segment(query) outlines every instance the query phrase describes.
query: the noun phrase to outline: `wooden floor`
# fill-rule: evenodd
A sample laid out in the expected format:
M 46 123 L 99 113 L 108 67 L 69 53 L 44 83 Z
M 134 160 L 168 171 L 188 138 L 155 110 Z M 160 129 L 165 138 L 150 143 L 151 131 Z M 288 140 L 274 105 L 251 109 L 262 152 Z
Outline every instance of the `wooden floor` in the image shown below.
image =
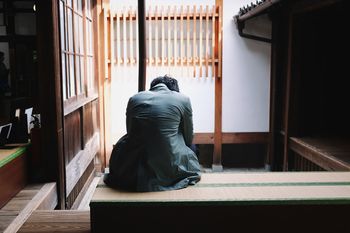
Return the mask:
M 35 211 L 21 228 L 19 231 L 21 233 L 50 233 L 54 232 L 58 233 L 62 232 L 69 233 L 90 233 L 90 211 L 88 210 L 83 211 L 75 210 L 57 210 L 47 211 Z
M 78 233 L 85 233 L 90 232 L 90 215 L 89 206 L 90 200 L 101 177 L 92 177 L 91 182 L 87 187 L 79 202 L 75 203 L 75 207 L 74 210 L 54 210 L 57 204 L 57 196 L 55 183 L 28 185 L 0 210 L 0 232 L 4 232 L 9 233 L 13 232 L 50 233 L 55 232 Z
M 0 211 L 0 232 L 8 233 L 17 232 L 32 214 L 36 210 L 49 209 L 53 209 L 57 204 L 56 183 L 47 183 L 45 184 L 34 184 L 28 185 L 22 190 L 3 207 Z

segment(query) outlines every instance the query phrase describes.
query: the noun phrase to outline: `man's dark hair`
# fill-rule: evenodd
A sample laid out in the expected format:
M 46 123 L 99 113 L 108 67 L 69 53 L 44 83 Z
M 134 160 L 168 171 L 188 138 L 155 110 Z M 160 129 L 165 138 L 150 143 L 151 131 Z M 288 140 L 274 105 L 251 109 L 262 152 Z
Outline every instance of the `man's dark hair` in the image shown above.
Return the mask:
M 169 90 L 179 92 L 179 88 L 178 83 L 176 79 L 171 77 L 167 75 L 163 76 L 161 76 L 156 78 L 153 80 L 152 81 L 150 87 L 151 88 L 160 83 L 162 83 L 166 85 L 167 86 Z

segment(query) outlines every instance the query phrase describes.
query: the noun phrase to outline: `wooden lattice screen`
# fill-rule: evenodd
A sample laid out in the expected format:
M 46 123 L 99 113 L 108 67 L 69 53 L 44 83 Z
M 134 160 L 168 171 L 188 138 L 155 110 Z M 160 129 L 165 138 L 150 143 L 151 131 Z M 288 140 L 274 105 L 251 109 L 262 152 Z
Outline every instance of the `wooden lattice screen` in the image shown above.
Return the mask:
M 147 9 L 146 16 L 146 25 L 147 65 L 155 67 L 163 67 L 171 69 L 180 69 L 185 76 L 200 77 L 221 77 L 220 53 L 218 53 L 218 47 L 221 42 L 221 30 L 218 30 L 220 23 L 220 6 L 170 6 L 166 7 L 162 6 L 152 6 Z M 104 10 L 104 25 L 105 67 L 108 71 L 106 79 L 111 77 L 111 64 L 118 66 L 133 66 L 137 64 L 138 50 L 137 10 L 132 7 L 125 7 L 121 10 Z

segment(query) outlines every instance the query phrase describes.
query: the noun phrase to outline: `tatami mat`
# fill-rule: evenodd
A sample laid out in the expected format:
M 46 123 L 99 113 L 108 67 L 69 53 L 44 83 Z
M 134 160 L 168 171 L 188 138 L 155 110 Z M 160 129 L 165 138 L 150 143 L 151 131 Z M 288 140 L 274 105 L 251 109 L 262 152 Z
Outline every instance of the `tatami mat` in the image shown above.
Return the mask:
M 261 173 L 219 173 L 203 174 L 201 181 L 197 184 L 184 189 L 171 191 L 138 193 L 126 192 L 112 189 L 102 184 L 98 186 L 92 199 L 93 203 L 104 202 L 122 203 L 129 202 L 162 202 L 166 203 L 177 202 L 223 202 L 227 203 L 256 202 L 278 202 L 293 203 L 297 202 L 328 203 L 350 203 L 350 172 L 263 172 Z

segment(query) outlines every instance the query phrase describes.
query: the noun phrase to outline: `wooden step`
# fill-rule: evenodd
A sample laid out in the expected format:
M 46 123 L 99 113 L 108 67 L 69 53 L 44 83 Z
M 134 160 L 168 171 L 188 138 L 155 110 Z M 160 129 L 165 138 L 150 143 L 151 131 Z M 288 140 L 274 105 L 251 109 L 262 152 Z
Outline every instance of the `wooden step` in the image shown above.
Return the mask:
M 54 232 L 58 233 L 62 232 L 69 233 L 90 233 L 90 211 L 66 210 L 51 210 L 53 211 L 38 210 L 37 212 L 35 210 L 18 232 L 23 233 L 50 233 Z
M 22 190 L 3 207 L 0 211 L 0 232 L 8 233 L 17 232 L 34 211 L 40 209 L 53 209 L 57 204 L 57 200 L 56 183 L 47 183 L 45 184 L 34 184 L 28 185 Z
M 146 231 L 161 231 L 202 230 L 206 231 L 211 230 L 215 231 L 229 229 L 242 230 L 250 232 L 262 230 L 266 226 L 272 233 L 293 230 L 300 233 L 300 226 L 309 231 L 350 232 L 350 226 L 346 225 L 347 219 L 347 214 L 350 210 L 350 172 L 262 172 L 260 173 L 219 173 L 203 174 L 200 182 L 194 186 L 179 190 L 158 192 L 134 193 L 111 189 L 100 182 L 90 203 L 92 232 L 113 232 L 116 226 L 121 228 L 125 227 L 132 232 L 140 228 Z M 268 227 L 273 223 L 273 228 Z

